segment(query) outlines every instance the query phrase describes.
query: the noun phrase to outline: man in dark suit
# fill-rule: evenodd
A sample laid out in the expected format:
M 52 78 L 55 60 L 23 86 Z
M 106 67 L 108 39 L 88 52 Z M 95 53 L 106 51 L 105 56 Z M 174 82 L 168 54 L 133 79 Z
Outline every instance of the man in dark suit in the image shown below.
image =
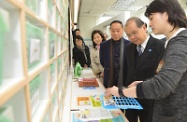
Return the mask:
M 107 41 L 101 43 L 100 46 L 100 60 L 101 64 L 104 68 L 104 84 L 105 88 L 107 88 L 116 85 L 114 86 L 118 86 L 119 72 L 120 67 L 121 69 L 120 62 L 121 58 L 120 57 L 120 51 L 121 48 L 124 49 L 123 52 L 123 56 L 122 55 L 121 57 L 123 57 L 123 68 L 124 70 L 121 72 L 124 74 L 120 75 L 125 78 L 126 76 L 126 62 L 125 58 L 126 52 L 125 52 L 127 44 L 129 43 L 129 41 L 123 38 L 123 26 L 122 22 L 118 20 L 115 20 L 110 23 L 110 27 L 111 39 L 110 39 Z M 122 45 L 124 46 L 121 46 Z
M 132 17 L 127 20 L 127 21 L 125 25 L 125 31 L 129 39 L 132 43 L 127 46 L 127 59 L 126 57 L 127 63 L 127 78 L 125 82 L 125 86 L 127 86 L 133 82 L 139 80 L 143 81 L 155 75 L 156 74 L 156 70 L 161 59 L 164 51 L 164 45 L 163 41 L 161 41 L 153 37 L 147 33 L 147 30 L 144 22 L 140 19 L 136 17 Z M 151 122 L 152 118 L 152 114 L 154 102 L 153 100 L 137 99 L 142 106 L 144 110 L 134 110 L 130 109 L 126 110 L 126 116 L 129 121 L 130 122 L 138 122 L 138 116 L 140 120 L 140 122 Z

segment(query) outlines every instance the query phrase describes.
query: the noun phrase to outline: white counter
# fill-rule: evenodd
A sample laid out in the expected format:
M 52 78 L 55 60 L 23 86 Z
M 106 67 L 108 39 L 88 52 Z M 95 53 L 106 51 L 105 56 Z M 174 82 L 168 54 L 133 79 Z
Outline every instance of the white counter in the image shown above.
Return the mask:
M 79 87 L 78 84 L 77 78 L 73 78 L 72 80 L 71 87 L 71 103 L 70 110 L 71 108 L 71 113 L 70 122 L 72 118 L 72 113 L 76 112 L 77 111 L 82 109 L 86 109 L 93 108 L 92 106 L 78 106 L 77 101 L 77 97 L 87 97 L 95 95 L 99 95 L 98 96 L 104 93 L 105 91 L 105 89 L 102 83 L 97 79 L 99 86 L 100 87 L 96 87 L 92 89 L 85 89 L 85 87 Z M 85 78 L 91 77 L 95 77 L 95 76 L 92 71 L 91 69 L 84 69 L 82 72 L 82 73 L 80 77 L 82 78 L 85 77 L 83 78 L 87 77 Z M 125 117 L 124 115 L 125 122 L 128 122 Z M 117 111 L 119 111 L 121 113 L 120 109 L 117 109 Z

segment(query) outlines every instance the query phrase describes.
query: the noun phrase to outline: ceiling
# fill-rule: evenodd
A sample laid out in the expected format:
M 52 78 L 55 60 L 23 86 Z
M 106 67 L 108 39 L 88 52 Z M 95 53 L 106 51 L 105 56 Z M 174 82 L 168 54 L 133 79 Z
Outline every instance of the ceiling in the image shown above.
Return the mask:
M 80 9 L 79 17 L 80 16 L 89 16 L 106 17 L 112 17 L 117 15 L 125 11 L 131 11 L 131 13 L 134 13 L 140 11 L 140 10 L 145 8 L 152 0 L 81 0 Z M 115 2 L 117 1 L 121 2 L 119 3 Z M 117 7 L 113 6 L 116 5 L 117 5 Z

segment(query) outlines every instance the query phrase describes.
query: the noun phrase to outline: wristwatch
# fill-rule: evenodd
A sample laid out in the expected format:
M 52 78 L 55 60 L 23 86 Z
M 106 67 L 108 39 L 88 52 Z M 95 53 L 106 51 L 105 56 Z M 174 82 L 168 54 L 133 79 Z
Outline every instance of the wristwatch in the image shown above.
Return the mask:
M 120 97 L 126 97 L 123 93 L 123 91 L 124 87 L 120 87 L 119 89 L 118 87 L 118 92 Z

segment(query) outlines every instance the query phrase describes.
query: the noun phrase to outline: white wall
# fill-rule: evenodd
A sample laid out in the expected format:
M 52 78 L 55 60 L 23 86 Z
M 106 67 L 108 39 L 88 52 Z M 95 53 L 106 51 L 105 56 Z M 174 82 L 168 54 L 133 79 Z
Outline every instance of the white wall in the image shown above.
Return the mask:
M 112 20 L 117 19 L 114 17 L 115 18 L 111 18 L 101 23 L 100 22 L 104 20 L 100 20 L 102 19 L 98 17 L 94 17 L 88 16 L 90 17 L 79 17 L 79 28 L 81 31 L 81 33 L 85 41 L 88 46 L 91 45 L 92 45 L 91 38 L 91 33 L 93 29 L 99 29 L 108 34 L 110 38 L 110 36 L 109 29 L 107 27 L 110 23 Z M 125 12 L 127 13 L 123 12 L 121 13 L 121 17 L 118 17 L 118 21 L 119 20 L 123 21 L 124 24 L 126 20 L 130 17 L 135 16 L 140 18 L 149 25 L 149 20 L 144 16 L 145 8 L 137 12 L 131 13 Z M 187 9 L 186 0 L 179 0 L 179 1 L 181 4 L 186 13 L 187 13 Z M 158 38 L 162 38 L 165 36 L 161 35 L 156 35 L 158 36 L 152 35 Z
M 125 11 L 120 14 L 114 17 L 109 19 L 104 22 L 100 23 L 100 24 L 95 26 L 94 29 L 98 29 L 104 32 L 105 33 L 107 33 L 109 38 L 110 38 L 110 34 L 109 27 L 110 23 L 114 20 L 120 20 L 124 25 L 126 21 L 130 16 L 130 12 L 129 11 Z M 124 32 L 124 34 L 125 39 L 126 37 Z
M 187 16 L 187 0 L 179 0 L 180 3 L 186 14 Z
M 97 17 L 80 17 L 79 20 L 79 28 L 81 32 L 81 36 L 82 35 L 84 39 L 88 39 L 89 38 L 90 40 L 91 36 L 91 33 L 94 26 L 95 28 L 95 18 Z
M 80 17 L 79 18 L 79 28 L 81 32 L 81 36 L 82 36 L 86 44 L 86 45 L 90 47 L 92 45 L 91 36 L 92 31 L 96 24 L 95 25 L 96 21 L 96 17 L 90 17 L 92 16 L 86 17 L 82 16 Z

